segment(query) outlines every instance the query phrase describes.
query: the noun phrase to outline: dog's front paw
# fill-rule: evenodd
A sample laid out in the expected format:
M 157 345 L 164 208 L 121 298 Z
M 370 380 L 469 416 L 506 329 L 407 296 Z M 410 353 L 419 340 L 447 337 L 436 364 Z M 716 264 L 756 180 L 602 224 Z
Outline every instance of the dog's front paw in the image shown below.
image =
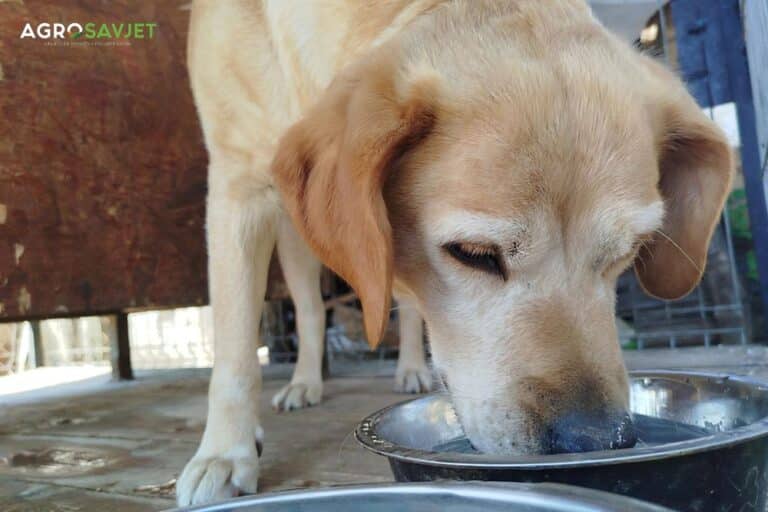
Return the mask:
M 258 471 L 258 458 L 254 452 L 253 457 L 233 458 L 211 458 L 195 457 L 188 463 L 177 482 L 177 501 L 179 506 L 184 506 L 206 503 L 238 496 L 244 494 L 252 494 L 257 491 Z
M 419 393 L 425 393 L 431 391 L 433 380 L 431 372 L 425 364 L 424 366 L 416 368 L 402 368 L 398 366 L 396 373 L 394 390 L 397 392 L 414 394 Z
M 319 404 L 322 399 L 323 385 L 321 381 L 311 383 L 299 382 L 288 384 L 275 394 L 272 400 L 272 405 L 275 410 L 282 411 L 289 411 Z
M 176 500 L 180 506 L 196 505 L 256 492 L 259 478 L 259 459 L 263 447 L 264 432 L 258 424 L 255 428 L 255 439 L 233 442 L 234 436 L 214 438 L 207 429 L 199 448 L 182 472 L 176 484 Z

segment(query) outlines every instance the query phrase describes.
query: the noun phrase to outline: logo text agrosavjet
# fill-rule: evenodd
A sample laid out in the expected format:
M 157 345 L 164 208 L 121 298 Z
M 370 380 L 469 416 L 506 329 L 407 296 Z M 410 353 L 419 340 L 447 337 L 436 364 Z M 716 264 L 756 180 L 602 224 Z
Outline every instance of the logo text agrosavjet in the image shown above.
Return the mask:
M 106 23 L 89 22 L 83 24 L 75 22 L 71 23 L 44 23 L 34 24 L 26 23 L 20 35 L 21 39 L 27 38 L 36 39 L 69 39 L 73 40 L 84 39 L 88 40 L 143 39 L 153 39 L 156 33 L 157 23 L 152 22 Z

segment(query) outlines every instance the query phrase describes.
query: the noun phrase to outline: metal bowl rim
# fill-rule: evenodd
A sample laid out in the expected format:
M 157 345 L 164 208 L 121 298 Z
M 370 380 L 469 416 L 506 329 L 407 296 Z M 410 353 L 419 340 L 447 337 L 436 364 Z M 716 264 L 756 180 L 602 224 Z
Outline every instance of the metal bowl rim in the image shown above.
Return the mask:
M 466 498 L 481 498 L 499 503 L 520 504 L 545 500 L 552 502 L 559 500 L 572 506 L 587 507 L 595 511 L 624 510 L 615 507 L 625 507 L 632 504 L 639 512 L 672 512 L 658 505 L 604 491 L 556 483 L 521 483 L 515 482 L 454 481 L 450 482 L 427 482 L 361 484 L 334 486 L 323 488 L 282 491 L 253 496 L 247 496 L 210 504 L 174 509 L 166 512 L 227 512 L 253 506 L 290 503 L 299 497 L 304 501 L 320 498 L 347 498 L 375 493 L 400 496 L 405 495 L 449 495 Z
M 424 398 L 420 397 L 388 406 L 366 417 L 355 430 L 355 437 L 364 448 L 378 454 L 407 463 L 439 467 L 507 470 L 540 470 L 597 466 L 640 462 L 672 458 L 725 448 L 768 436 L 768 415 L 747 425 L 701 438 L 644 448 L 599 451 L 571 454 L 518 456 L 511 462 L 508 457 L 479 454 L 466 454 L 446 453 L 450 460 L 433 458 L 436 452 L 402 447 L 376 438 L 372 434 L 374 427 L 383 416 L 393 408 Z M 736 376 L 723 373 L 671 370 L 641 370 L 628 373 L 634 378 L 686 377 L 728 381 L 768 391 L 768 383 L 746 376 Z

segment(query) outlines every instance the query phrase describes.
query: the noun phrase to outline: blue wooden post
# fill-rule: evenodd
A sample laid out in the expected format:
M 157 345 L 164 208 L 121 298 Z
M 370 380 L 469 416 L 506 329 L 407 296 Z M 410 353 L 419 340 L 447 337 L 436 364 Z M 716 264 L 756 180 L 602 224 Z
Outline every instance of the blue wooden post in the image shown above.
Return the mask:
M 705 108 L 733 101 L 736 106 L 741 144 L 741 157 L 750 223 L 757 262 L 764 316 L 768 321 L 768 208 L 766 204 L 766 183 L 761 166 L 757 134 L 755 113 L 740 10 L 739 0 L 672 0 L 671 7 L 676 30 L 675 36 L 678 49 L 678 59 L 682 76 L 696 100 Z

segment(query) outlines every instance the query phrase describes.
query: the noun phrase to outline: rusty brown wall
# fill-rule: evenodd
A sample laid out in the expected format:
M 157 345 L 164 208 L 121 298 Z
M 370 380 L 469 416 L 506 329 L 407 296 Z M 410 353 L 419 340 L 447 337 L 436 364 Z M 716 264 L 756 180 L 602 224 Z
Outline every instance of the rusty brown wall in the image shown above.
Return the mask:
M 205 253 L 203 230 L 206 158 L 188 84 L 185 66 L 185 41 L 189 11 L 183 8 L 188 1 L 166 0 L 1 0 L 0 5 L 0 319 L 98 312 L 137 308 L 200 304 L 206 302 Z M 51 45 L 42 40 L 18 39 L 25 22 L 103 22 L 146 21 L 159 24 L 154 40 L 134 41 L 128 46 Z

